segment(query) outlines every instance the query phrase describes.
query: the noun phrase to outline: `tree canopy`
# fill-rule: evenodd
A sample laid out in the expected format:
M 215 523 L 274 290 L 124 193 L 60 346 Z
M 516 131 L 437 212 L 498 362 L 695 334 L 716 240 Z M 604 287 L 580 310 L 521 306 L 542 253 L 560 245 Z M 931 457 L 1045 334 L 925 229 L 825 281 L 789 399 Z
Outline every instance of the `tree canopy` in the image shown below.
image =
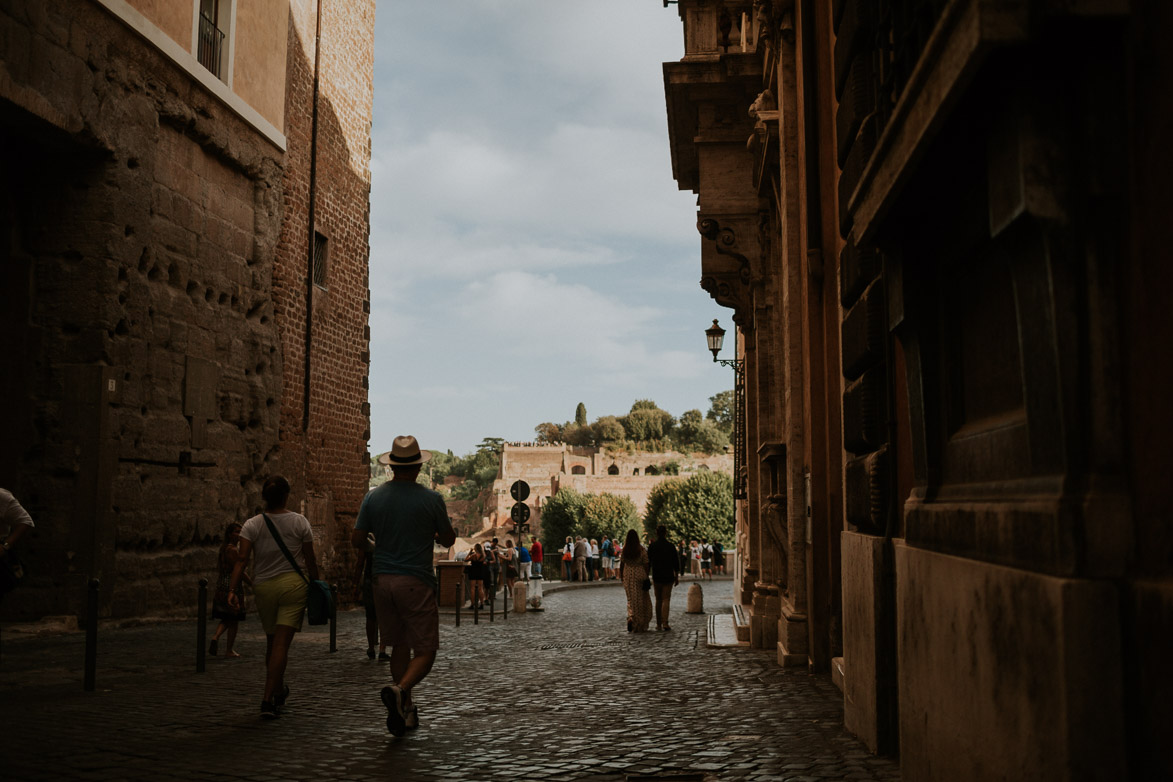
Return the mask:
M 732 434 L 734 418 L 735 395 L 732 389 L 710 396 L 710 407 L 705 419 L 712 421 L 723 431 L 728 435 Z
M 731 542 L 734 532 L 733 482 L 731 476 L 720 472 L 704 471 L 695 474 L 686 479 L 668 479 L 656 485 L 649 494 L 644 520 L 644 530 L 654 536 L 657 525 L 663 524 L 668 530 L 670 540 L 703 539 Z

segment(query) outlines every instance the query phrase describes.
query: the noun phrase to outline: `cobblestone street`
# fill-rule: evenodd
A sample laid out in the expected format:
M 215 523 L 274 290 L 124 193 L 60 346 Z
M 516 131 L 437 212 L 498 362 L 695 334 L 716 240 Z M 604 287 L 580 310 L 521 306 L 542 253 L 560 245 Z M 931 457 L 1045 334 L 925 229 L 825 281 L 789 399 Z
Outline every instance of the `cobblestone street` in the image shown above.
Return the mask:
M 709 780 L 899 780 L 897 764 L 871 755 L 842 728 L 842 698 L 828 678 L 779 668 L 769 653 L 743 648 L 708 648 L 706 616 L 683 614 L 687 583 L 673 594 L 672 633 L 628 634 L 624 628 L 624 593 L 615 585 L 567 589 L 547 595 L 544 611 L 474 625 L 466 612 L 458 629 L 451 614 L 441 617 L 441 652 L 432 674 L 415 692 L 422 727 L 399 740 L 388 735 L 378 692 L 388 681 L 387 664 L 366 660 L 361 610 L 340 614 L 337 653 L 329 653 L 327 628 L 309 629 L 294 640 L 287 679 L 292 693 L 280 720 L 259 720 L 264 640 L 254 614 L 243 624 L 237 644 L 240 660 L 209 657 L 205 674 L 194 673 L 195 627 L 188 621 L 100 631 L 96 693 L 83 693 L 84 633 L 32 636 L 5 629 L 0 670 L 0 726 L 5 780 L 227 780 L 328 779 L 479 780 L 499 779 L 612 780 L 671 773 Z M 705 583 L 705 611 L 726 614 L 730 609 L 731 581 Z

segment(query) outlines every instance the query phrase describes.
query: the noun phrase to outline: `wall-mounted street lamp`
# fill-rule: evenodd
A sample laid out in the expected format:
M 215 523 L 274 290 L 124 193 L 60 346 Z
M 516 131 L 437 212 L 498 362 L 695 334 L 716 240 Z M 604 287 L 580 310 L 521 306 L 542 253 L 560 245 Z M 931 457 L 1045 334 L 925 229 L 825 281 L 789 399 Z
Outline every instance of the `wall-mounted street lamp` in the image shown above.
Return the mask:
M 734 402 L 734 499 L 747 499 L 747 477 L 742 467 L 745 456 L 746 438 L 746 431 L 744 359 L 719 359 L 718 355 L 722 349 L 725 332 L 714 318 L 712 327 L 705 330 L 708 349 L 712 352 L 714 362 L 731 368 L 735 371 Z
M 719 359 L 718 355 L 722 349 L 724 337 L 726 331 L 719 326 L 718 322 L 715 318 L 711 327 L 705 330 L 706 337 L 708 348 L 712 353 L 714 362 L 725 366 L 732 367 L 737 374 L 740 375 L 744 361 L 740 359 L 735 358 L 731 360 Z

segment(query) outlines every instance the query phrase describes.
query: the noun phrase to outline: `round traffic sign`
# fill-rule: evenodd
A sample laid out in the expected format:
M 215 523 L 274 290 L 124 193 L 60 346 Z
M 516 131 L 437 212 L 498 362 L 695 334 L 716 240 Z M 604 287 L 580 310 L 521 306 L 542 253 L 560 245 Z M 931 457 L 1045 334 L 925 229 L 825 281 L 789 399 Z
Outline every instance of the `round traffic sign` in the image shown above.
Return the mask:
M 529 520 L 530 514 L 530 509 L 528 505 L 523 502 L 519 502 L 512 507 L 510 515 L 515 524 L 521 524 Z
M 511 497 L 515 500 L 521 502 L 527 499 L 530 493 L 530 486 L 523 480 L 517 480 L 511 485 L 510 492 Z

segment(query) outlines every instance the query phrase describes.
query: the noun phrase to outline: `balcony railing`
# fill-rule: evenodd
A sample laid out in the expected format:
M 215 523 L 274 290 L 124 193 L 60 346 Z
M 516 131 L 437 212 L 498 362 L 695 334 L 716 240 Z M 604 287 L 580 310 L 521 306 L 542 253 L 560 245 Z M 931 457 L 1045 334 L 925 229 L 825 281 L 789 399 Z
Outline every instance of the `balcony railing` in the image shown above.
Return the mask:
M 202 12 L 200 12 L 200 21 L 197 56 L 200 63 L 218 78 L 222 78 L 221 71 L 222 53 L 225 33 L 218 28 L 213 20 Z

